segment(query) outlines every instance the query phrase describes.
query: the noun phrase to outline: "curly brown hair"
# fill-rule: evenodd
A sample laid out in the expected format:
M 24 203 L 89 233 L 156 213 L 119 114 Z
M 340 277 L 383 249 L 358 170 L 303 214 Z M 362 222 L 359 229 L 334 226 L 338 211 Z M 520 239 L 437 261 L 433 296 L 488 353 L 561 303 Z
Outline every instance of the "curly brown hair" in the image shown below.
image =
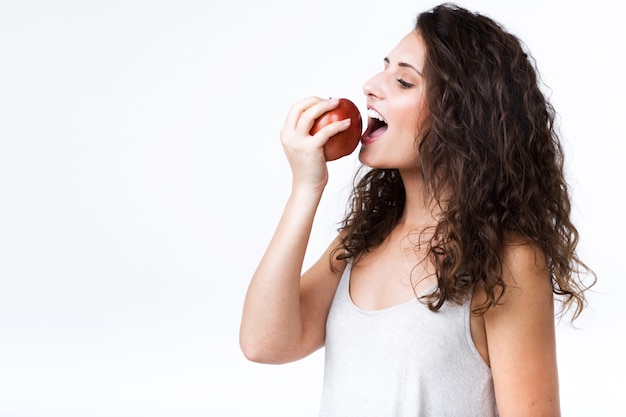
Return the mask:
M 424 299 L 434 312 L 449 300 L 456 303 L 464 301 L 476 283 L 482 283 L 488 300 L 474 312 L 481 314 L 496 305 L 506 288 L 502 275 L 502 254 L 513 237 L 537 246 L 545 254 L 554 293 L 562 298 L 564 312 L 574 306 L 573 320 L 580 314 L 586 303 L 584 292 L 588 287 L 582 278 L 587 273 L 594 274 L 576 255 L 578 233 L 570 218 L 570 196 L 564 173 L 564 156 L 555 125 L 556 112 L 542 91 L 535 63 L 520 40 L 491 19 L 451 4 L 443 4 L 418 16 L 415 28 L 427 48 L 424 74 L 429 115 L 428 126 L 416 140 L 422 173 L 429 197 L 434 199 L 443 212 L 429 243 L 429 257 L 434 264 L 439 288 Z M 356 180 L 347 215 L 339 228 L 342 238 L 340 259 L 354 259 L 380 244 L 396 225 L 404 209 L 405 191 L 399 172 L 393 169 L 372 169 Z

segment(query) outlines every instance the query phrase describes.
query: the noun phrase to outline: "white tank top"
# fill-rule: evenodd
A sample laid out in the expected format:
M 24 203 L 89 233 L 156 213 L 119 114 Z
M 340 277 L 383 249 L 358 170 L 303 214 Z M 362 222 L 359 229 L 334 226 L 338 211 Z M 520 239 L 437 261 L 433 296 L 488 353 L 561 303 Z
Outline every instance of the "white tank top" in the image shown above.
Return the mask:
M 351 264 L 348 263 L 341 279 L 327 319 L 326 332 L 324 385 L 319 417 L 496 417 L 497 413 L 491 371 L 474 347 L 470 331 L 470 300 L 462 305 L 446 302 L 438 312 L 433 312 L 416 298 L 391 308 L 373 311 L 360 310 L 352 301 L 349 294 Z

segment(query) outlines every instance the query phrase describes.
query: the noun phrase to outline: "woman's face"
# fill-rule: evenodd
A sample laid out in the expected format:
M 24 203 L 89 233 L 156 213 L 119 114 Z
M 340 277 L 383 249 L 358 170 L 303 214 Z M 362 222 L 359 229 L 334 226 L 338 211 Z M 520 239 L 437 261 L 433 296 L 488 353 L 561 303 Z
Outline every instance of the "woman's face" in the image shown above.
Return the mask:
M 362 163 L 373 168 L 412 170 L 418 169 L 418 155 L 416 139 L 419 135 L 420 127 L 426 119 L 427 113 L 425 102 L 425 86 L 423 74 L 426 53 L 424 44 L 420 36 L 416 31 L 412 31 L 403 38 L 384 60 L 384 70 L 366 82 L 362 88 L 367 97 L 368 119 L 368 126 L 363 137 L 359 158 Z

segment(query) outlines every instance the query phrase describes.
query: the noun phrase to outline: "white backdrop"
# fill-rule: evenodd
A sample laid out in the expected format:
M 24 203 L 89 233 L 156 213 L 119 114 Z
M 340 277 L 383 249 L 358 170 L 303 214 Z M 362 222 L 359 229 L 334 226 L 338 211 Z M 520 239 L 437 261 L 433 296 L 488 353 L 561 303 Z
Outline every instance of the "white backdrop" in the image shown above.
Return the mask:
M 292 365 L 272 366 L 247 363 L 238 347 L 238 327 L 245 289 L 276 223 L 290 187 L 290 173 L 277 137 L 285 115 L 293 102 L 310 95 L 348 97 L 363 107 L 362 83 L 382 68 L 382 58 L 412 26 L 416 14 L 437 4 L 429 1 L 341 1 L 167 0 L 94 1 L 0 0 L 0 416 L 125 416 L 316 416 L 321 388 L 323 351 Z M 580 254 L 600 275 L 588 311 L 574 328 L 563 322 L 558 327 L 562 406 L 565 416 L 626 416 L 623 400 L 626 366 L 623 353 L 626 347 L 623 206 L 625 142 L 623 56 L 626 31 L 613 2 L 467 0 L 459 4 L 489 14 L 526 42 L 536 59 L 560 117 L 575 203 L 574 215 L 581 234 Z M 357 160 L 354 155 L 330 164 L 331 182 L 321 205 L 307 262 L 315 259 L 333 236 Z

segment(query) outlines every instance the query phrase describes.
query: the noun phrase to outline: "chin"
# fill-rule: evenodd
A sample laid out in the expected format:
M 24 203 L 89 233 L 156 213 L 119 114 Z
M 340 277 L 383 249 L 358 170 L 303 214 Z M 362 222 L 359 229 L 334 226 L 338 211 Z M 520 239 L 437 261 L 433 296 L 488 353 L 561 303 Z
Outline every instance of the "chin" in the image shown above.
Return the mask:
M 363 146 L 361 146 L 358 156 L 358 161 L 359 159 L 360 163 L 368 167 L 373 168 L 369 157 L 370 152 L 368 151 L 367 147 Z
M 358 158 L 361 163 L 366 166 L 373 169 L 387 169 L 392 168 L 386 164 L 378 158 L 377 159 L 374 153 L 369 151 L 365 148 L 361 148 L 361 150 L 359 153 Z

